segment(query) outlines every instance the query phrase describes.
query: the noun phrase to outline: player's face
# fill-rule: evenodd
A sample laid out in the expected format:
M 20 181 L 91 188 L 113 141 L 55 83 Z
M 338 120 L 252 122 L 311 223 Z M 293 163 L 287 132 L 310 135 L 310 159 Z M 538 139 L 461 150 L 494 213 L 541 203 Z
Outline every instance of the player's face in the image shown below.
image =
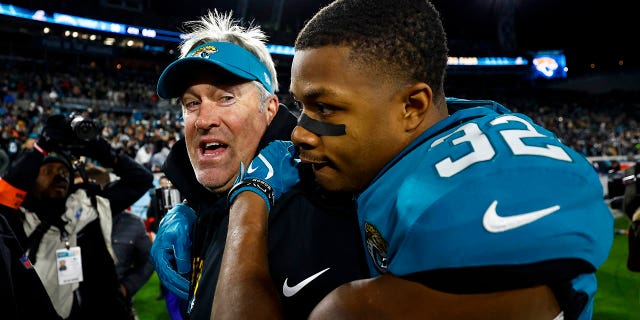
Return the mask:
M 51 162 L 42 165 L 39 170 L 39 173 L 32 191 L 32 193 L 36 199 L 41 199 L 45 198 L 54 199 L 66 198 L 70 184 L 70 178 L 71 174 L 68 167 L 62 163 L 58 162 Z
M 386 163 L 409 143 L 402 127 L 402 112 L 404 105 L 399 88 L 382 80 L 378 70 L 371 70 L 349 59 L 349 48 L 332 46 L 297 51 L 293 60 L 290 91 L 303 109 L 303 114 L 322 123 L 345 126 L 345 135 L 323 135 L 315 133 L 311 129 L 298 125 L 292 133 L 292 141 L 300 147 L 300 156 L 301 160 L 312 164 L 318 181 L 325 189 L 356 191 L 363 189 Z
M 254 83 L 245 81 L 222 85 L 210 80 L 195 81 L 184 93 L 181 98 L 184 122 L 187 151 L 197 179 L 204 186 L 215 192 L 223 192 L 231 187 L 240 168 L 240 162 L 247 164 L 252 160 L 260 140 L 270 122 L 277 111 L 278 102 L 274 94 L 264 102 L 266 111 L 260 113 L 259 108 L 261 102 L 259 90 Z

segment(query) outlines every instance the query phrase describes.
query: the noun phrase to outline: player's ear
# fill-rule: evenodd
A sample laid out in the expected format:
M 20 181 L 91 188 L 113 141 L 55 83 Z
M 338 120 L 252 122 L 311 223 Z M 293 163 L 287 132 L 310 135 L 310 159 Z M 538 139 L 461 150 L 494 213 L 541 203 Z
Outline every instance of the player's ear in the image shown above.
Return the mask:
M 429 109 L 430 108 L 434 107 L 433 103 L 433 93 L 429 85 L 423 82 L 418 82 L 409 87 L 404 90 L 405 94 L 405 102 L 403 118 L 404 122 L 404 128 L 406 132 L 412 132 L 416 130 L 421 123 L 423 123 Z

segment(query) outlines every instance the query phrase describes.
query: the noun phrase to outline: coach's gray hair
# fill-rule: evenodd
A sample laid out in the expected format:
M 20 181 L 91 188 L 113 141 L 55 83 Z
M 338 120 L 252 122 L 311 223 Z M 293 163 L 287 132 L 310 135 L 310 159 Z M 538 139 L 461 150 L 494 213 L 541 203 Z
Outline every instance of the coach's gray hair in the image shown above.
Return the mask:
M 184 27 L 189 30 L 185 35 L 185 39 L 178 47 L 180 51 L 180 58 L 185 57 L 191 49 L 199 45 L 209 42 L 229 42 L 240 46 L 252 53 L 266 66 L 270 73 L 274 91 L 278 92 L 278 81 L 274 63 L 270 54 L 265 44 L 267 37 L 260 27 L 251 23 L 245 27 L 241 25 L 240 21 L 232 18 L 232 11 L 225 13 L 221 13 L 214 9 L 214 12 L 210 11 L 198 20 L 190 21 L 184 23 Z

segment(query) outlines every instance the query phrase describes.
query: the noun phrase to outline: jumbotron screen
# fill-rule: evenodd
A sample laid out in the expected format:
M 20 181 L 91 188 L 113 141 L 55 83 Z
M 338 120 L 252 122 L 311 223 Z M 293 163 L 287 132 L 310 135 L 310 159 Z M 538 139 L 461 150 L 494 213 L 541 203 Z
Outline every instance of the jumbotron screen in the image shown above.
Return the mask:
M 533 78 L 543 78 L 547 79 L 558 78 L 567 78 L 567 67 L 566 58 L 563 52 L 559 50 L 554 50 L 552 51 L 538 51 L 533 53 L 532 58 L 532 74 Z

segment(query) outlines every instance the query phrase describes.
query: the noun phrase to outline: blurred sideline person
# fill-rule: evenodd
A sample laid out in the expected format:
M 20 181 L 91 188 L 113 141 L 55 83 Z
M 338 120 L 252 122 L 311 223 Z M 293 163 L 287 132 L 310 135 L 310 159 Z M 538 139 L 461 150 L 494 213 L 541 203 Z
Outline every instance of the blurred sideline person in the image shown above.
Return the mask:
M 636 161 L 633 165 L 623 171 L 620 181 L 622 193 L 622 201 L 620 208 L 630 222 L 629 228 L 627 229 L 628 243 L 627 270 L 634 272 L 640 272 L 640 179 L 638 179 L 640 172 L 640 162 Z
M 610 165 L 607 171 L 607 192 L 605 198 L 610 207 L 611 208 L 617 210 L 623 210 L 622 208 L 624 200 L 625 186 L 622 180 L 624 176 L 625 172 L 621 168 L 620 162 L 616 160 L 612 160 Z
M 498 103 L 445 98 L 443 87 L 447 62 L 447 39 L 438 13 L 428 0 L 339 0 L 320 10 L 303 28 L 296 39 L 290 91 L 303 110 L 292 136 L 302 162 L 312 164 L 317 181 L 328 190 L 355 191 L 362 241 L 366 249 L 371 278 L 344 284 L 324 298 L 311 314 L 310 319 L 591 319 L 597 283 L 594 271 L 607 259 L 612 242 L 613 218 L 604 201 L 602 184 L 587 160 L 523 114 L 513 113 Z M 219 277 L 212 318 L 264 318 L 263 310 L 269 310 L 268 270 L 256 269 L 247 263 L 223 264 L 222 269 L 229 272 Z M 280 178 L 260 180 L 269 186 L 232 195 L 230 216 L 259 222 L 234 234 L 234 241 L 243 245 L 225 247 L 225 258 L 250 253 L 258 260 L 266 259 L 263 240 L 266 233 L 265 222 L 269 206 L 264 194 L 277 194 L 296 181 L 288 161 L 281 161 L 273 174 Z M 273 159 L 292 158 L 295 154 L 273 143 L 259 153 Z M 224 262 L 237 262 L 241 260 L 230 258 Z M 245 179 L 260 178 L 250 174 Z
M 157 233 L 159 223 L 169 210 L 179 203 L 182 199 L 179 193 L 174 193 L 173 186 L 168 178 L 164 175 L 159 175 L 157 183 L 158 187 L 150 190 L 149 194 L 151 200 L 147 217 L 149 224 L 149 230 L 154 240 Z M 179 320 L 183 319 L 183 314 L 186 309 L 186 299 L 182 299 L 176 294 L 170 290 L 160 280 L 159 287 L 159 294 L 156 298 L 156 300 L 164 299 L 168 314 L 172 320 Z M 160 199 L 165 196 L 171 199 Z M 178 199 L 172 199 L 177 196 Z
M 128 211 L 124 211 L 115 216 L 112 234 L 112 245 L 117 258 L 116 269 L 118 273 L 120 288 L 129 306 L 133 315 L 135 315 L 135 311 L 133 308 L 133 300 L 135 295 L 139 290 L 149 280 L 153 273 L 154 269 L 153 265 L 150 259 L 150 250 L 152 243 L 147 233 L 143 221 L 137 216 Z
M 118 153 L 101 137 L 85 141 L 77 138 L 65 117 L 61 115 L 52 115 L 47 120 L 41 136 L 31 149 L 24 152 L 10 167 L 0 181 L 0 214 L 9 222 L 18 244 L 13 246 L 11 255 L 20 257 L 25 270 L 15 273 L 13 278 L 17 308 L 20 312 L 18 318 L 33 319 L 86 319 L 98 316 L 113 319 L 131 319 L 118 284 L 111 241 L 112 212 L 120 212 L 130 205 L 148 189 L 152 178 L 150 172 L 127 156 Z M 69 160 L 71 152 L 75 156 L 90 156 L 104 166 L 112 169 L 121 179 L 102 190 L 91 187 L 85 183 L 78 185 L 72 183 L 72 173 L 74 169 Z M 28 269 L 35 270 L 46 290 L 50 301 L 42 301 L 37 286 L 24 288 L 25 282 L 33 282 L 32 273 Z M 33 315 L 53 307 L 56 314 L 47 316 Z M 60 260 L 65 260 L 66 271 L 57 271 Z
M 166 207 L 160 207 L 163 205 L 162 200 L 158 198 L 158 193 L 160 193 L 165 189 L 170 189 L 174 187 L 171 182 L 166 175 L 162 174 L 157 177 L 157 187 L 153 188 L 149 191 L 150 202 L 148 211 L 147 212 L 147 222 L 149 230 L 152 235 L 153 240 L 158 231 L 158 225 L 161 220 L 170 208 Z
M 117 259 L 116 268 L 120 285 L 120 289 L 131 312 L 131 316 L 135 318 L 135 311 L 133 308 L 133 299 L 138 290 L 147 282 L 153 273 L 154 269 L 150 257 L 151 240 L 141 219 L 127 210 L 123 210 L 120 214 L 114 215 L 113 222 L 113 227 L 111 237 L 113 250 Z M 89 179 L 94 181 L 102 188 L 106 188 L 111 182 L 110 173 L 104 168 L 95 166 L 86 169 L 86 174 Z
M 160 223 L 158 233 L 152 247 L 152 254 L 157 273 L 166 287 L 189 301 L 189 319 L 209 319 L 225 245 L 234 246 L 233 234 L 243 228 L 242 222 L 229 216 L 227 193 L 241 174 L 241 163 L 248 164 L 267 143 L 274 140 L 288 140 L 297 121 L 285 106 L 280 105 L 275 92 L 278 86 L 274 64 L 265 44 L 265 34 L 256 26 L 242 26 L 227 13 L 210 12 L 199 20 L 188 24 L 192 29 L 181 46 L 181 57 L 164 70 L 158 81 L 158 95 L 164 99 L 177 98 L 181 104 L 185 130 L 183 139 L 175 143 L 163 166 L 163 171 L 186 200 L 169 211 Z M 278 204 L 271 207 L 269 236 L 266 242 L 271 263 L 246 255 L 242 263 L 270 271 L 279 289 L 269 292 L 278 300 L 277 309 L 290 319 L 303 319 L 324 296 L 339 285 L 367 275 L 363 249 L 358 242 L 356 212 L 350 195 L 332 194 L 319 190 L 309 173 L 289 194 L 283 195 Z M 264 162 L 247 168 L 246 172 L 269 174 L 274 164 Z M 269 278 L 269 288 L 275 287 Z

